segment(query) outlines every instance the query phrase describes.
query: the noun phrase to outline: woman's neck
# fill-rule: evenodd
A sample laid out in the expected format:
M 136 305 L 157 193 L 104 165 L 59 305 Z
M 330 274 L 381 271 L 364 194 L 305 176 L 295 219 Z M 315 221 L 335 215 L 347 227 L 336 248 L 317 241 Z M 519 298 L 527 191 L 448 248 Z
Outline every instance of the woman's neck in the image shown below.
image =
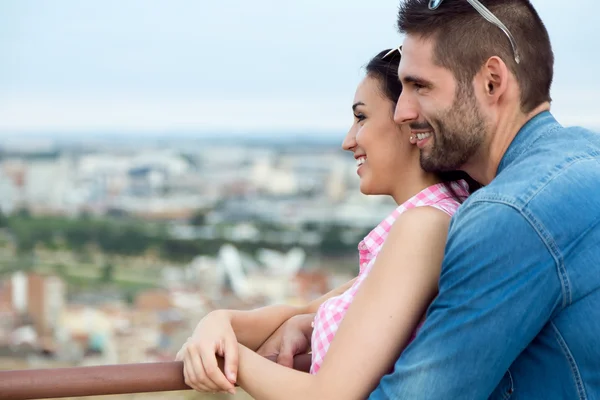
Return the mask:
M 416 176 L 412 179 L 405 180 L 395 188 L 391 195 L 394 200 L 399 206 L 423 190 L 431 186 L 442 182 L 441 179 L 433 174 L 423 172 L 423 173 Z

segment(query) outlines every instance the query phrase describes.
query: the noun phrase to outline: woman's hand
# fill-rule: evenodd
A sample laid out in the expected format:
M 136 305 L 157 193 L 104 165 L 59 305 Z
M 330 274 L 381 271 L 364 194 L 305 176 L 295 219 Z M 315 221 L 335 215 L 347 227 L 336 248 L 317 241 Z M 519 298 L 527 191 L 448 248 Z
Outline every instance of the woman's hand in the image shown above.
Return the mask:
M 206 315 L 198 324 L 192 335 L 177 353 L 176 360 L 184 362 L 184 373 L 185 383 L 192 388 L 201 392 L 224 392 L 235 393 L 235 383 L 237 378 L 238 364 L 238 342 L 227 312 L 217 310 Z M 217 356 L 224 357 L 224 374 L 219 367 Z

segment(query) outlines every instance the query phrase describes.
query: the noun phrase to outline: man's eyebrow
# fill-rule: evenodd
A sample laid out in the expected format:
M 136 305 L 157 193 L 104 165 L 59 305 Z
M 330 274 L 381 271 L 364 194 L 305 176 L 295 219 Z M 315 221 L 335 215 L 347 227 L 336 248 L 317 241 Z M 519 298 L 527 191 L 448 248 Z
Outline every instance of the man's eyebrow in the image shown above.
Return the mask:
M 408 75 L 400 79 L 403 85 L 404 84 L 418 84 L 424 86 L 432 86 L 431 82 L 427 80 L 414 75 Z
M 354 111 L 355 111 L 358 106 L 362 106 L 366 105 L 362 102 L 358 102 L 352 105 L 353 112 Z

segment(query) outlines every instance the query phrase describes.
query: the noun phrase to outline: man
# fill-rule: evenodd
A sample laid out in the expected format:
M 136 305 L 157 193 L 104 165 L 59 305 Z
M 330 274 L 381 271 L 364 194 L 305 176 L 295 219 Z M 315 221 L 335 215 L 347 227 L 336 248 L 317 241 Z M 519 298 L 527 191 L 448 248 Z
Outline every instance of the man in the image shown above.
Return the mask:
M 437 296 L 428 311 L 425 321 L 416 338 L 403 352 L 392 373 L 383 378 L 370 399 L 600 399 L 600 136 L 582 128 L 563 128 L 549 112 L 550 88 L 553 72 L 553 54 L 546 28 L 528 0 L 406 0 L 400 7 L 397 26 L 405 36 L 399 73 L 404 89 L 396 108 L 395 122 L 410 124 L 413 134 L 411 141 L 421 149 L 421 164 L 427 171 L 464 170 L 485 186 L 467 200 L 454 217 L 450 228 Z M 263 346 L 262 354 L 277 353 L 289 364 L 290 349 L 300 352 L 285 336 L 295 319 Z

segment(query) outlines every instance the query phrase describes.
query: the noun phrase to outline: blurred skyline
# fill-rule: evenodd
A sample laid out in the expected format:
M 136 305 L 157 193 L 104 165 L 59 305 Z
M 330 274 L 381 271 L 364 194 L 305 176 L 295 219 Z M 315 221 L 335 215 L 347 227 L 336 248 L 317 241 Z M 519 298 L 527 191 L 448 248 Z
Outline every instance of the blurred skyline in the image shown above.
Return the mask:
M 334 136 L 343 135 L 351 122 L 351 103 L 356 85 L 363 76 L 363 66 L 378 51 L 400 44 L 402 39 L 395 29 L 398 0 L 380 0 L 373 2 L 346 0 L 283 2 L 274 0 L 202 2 L 187 0 L 166 1 L 116 0 L 82 2 L 71 0 L 44 2 L 25 0 L 1 0 L 0 5 L 0 53 L 4 55 L 0 68 L 0 134 L 6 136 L 23 133 L 154 133 L 188 132 L 193 135 L 216 133 L 239 134 L 255 132 L 270 134 L 289 132 Z M 576 8 L 557 0 L 533 0 L 534 4 L 549 30 L 556 58 L 552 110 L 562 123 L 600 128 L 596 96 L 600 89 L 600 82 L 590 79 L 600 64 L 600 56 L 589 48 L 600 40 L 600 31 L 594 21 L 593 0 L 578 0 Z

